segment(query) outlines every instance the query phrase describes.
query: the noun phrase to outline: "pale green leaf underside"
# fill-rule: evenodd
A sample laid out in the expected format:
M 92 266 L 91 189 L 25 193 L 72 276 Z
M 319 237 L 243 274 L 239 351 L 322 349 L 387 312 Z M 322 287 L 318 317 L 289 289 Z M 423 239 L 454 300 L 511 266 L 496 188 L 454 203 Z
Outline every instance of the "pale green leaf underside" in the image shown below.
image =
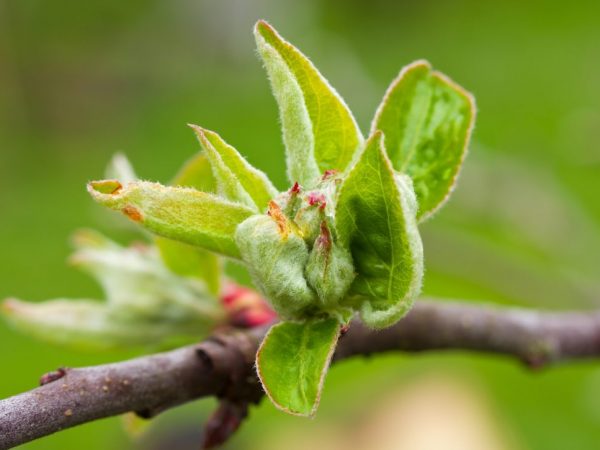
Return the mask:
M 196 277 L 205 281 L 210 292 L 217 295 L 220 288 L 221 267 L 220 258 L 215 254 L 201 248 L 163 237 L 155 236 L 154 240 L 164 263 L 172 272 L 184 276 Z M 170 184 L 176 186 L 194 188 L 202 192 L 214 193 L 216 189 L 216 182 L 212 173 L 206 154 L 198 153 L 185 164 Z
M 404 68 L 388 89 L 372 124 L 371 132 L 382 130 L 385 136 L 385 147 L 393 166 L 397 171 L 408 174 L 412 178 L 419 205 L 418 218 L 422 220 L 429 216 L 444 203 L 453 188 L 466 152 L 475 117 L 474 99 L 469 93 L 440 73 L 432 70 L 430 64 L 425 61 L 418 61 Z
M 9 299 L 0 304 L 0 313 L 14 327 L 44 341 L 80 350 L 104 350 L 135 346 L 148 346 L 163 343 L 177 336 L 203 336 L 211 326 L 209 322 L 194 321 L 189 323 L 175 323 L 167 321 L 146 321 L 141 319 L 129 320 L 122 317 L 106 304 L 86 299 L 77 300 L 57 299 L 40 302 L 29 302 L 13 299 Z
M 302 53 L 278 34 L 270 25 L 263 21 L 259 21 L 254 29 L 258 49 L 270 78 L 273 91 L 279 106 L 288 163 L 288 175 L 291 182 L 297 181 L 307 186 L 311 186 L 323 171 L 333 169 L 343 171 L 349 164 L 363 139 L 360 131 L 349 109 L 341 98 L 314 66 Z
M 379 328 L 391 325 L 403 316 L 411 306 L 420 289 L 423 270 L 423 258 L 422 245 L 416 222 L 416 202 L 409 180 L 405 178 L 396 179 L 390 162 L 382 146 L 382 135 L 379 131 L 367 141 L 365 150 L 341 186 L 336 212 L 338 235 L 351 251 L 357 275 L 351 287 L 349 300 L 360 304 L 362 320 L 369 326 Z
M 320 398 L 325 376 L 339 336 L 340 330 L 339 322 L 335 319 L 311 320 L 303 323 L 291 322 L 283 322 L 273 326 L 263 341 L 259 349 L 256 362 L 258 373 L 266 393 L 274 404 L 280 409 L 288 413 L 304 416 L 313 416 L 316 411 Z
M 166 187 L 156 183 L 139 181 L 122 186 L 114 180 L 90 182 L 87 189 L 96 201 L 112 209 L 121 211 L 148 230 L 158 235 L 190 244 L 231 257 L 239 258 L 239 252 L 234 241 L 234 235 L 237 225 L 253 214 L 253 210 L 242 205 L 230 202 L 208 193 L 200 192 L 192 188 Z
M 269 201 L 276 196 L 278 192 L 263 172 L 258 170 L 252 166 L 239 154 L 235 148 L 225 142 L 217 133 L 191 125 L 198 137 L 199 141 L 209 160 L 219 188 L 220 194 L 233 201 L 244 204 L 261 212 L 266 209 Z

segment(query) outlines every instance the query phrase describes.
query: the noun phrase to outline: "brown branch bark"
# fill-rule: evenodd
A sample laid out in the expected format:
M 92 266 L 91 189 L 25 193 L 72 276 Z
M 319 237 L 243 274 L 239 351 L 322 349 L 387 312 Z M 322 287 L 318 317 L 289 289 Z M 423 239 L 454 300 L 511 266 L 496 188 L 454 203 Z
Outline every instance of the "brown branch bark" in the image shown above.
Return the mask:
M 253 367 L 255 350 L 267 329 L 263 327 L 247 331 L 220 332 L 202 343 L 163 353 L 111 364 L 77 369 L 67 369 L 61 378 L 25 393 L 0 401 L 0 449 L 6 449 L 79 424 L 132 411 L 148 417 L 174 406 L 202 397 L 211 396 L 249 403 L 258 402 L 262 395 Z M 469 350 L 502 354 L 516 357 L 530 367 L 535 368 L 571 359 L 600 357 L 600 312 L 573 312 L 551 313 L 520 309 L 501 309 L 472 304 L 429 301 L 420 301 L 407 316 L 394 326 L 380 331 L 370 330 L 357 321 L 341 339 L 334 357 L 335 361 L 357 355 L 366 355 L 391 351 L 419 352 L 429 350 Z

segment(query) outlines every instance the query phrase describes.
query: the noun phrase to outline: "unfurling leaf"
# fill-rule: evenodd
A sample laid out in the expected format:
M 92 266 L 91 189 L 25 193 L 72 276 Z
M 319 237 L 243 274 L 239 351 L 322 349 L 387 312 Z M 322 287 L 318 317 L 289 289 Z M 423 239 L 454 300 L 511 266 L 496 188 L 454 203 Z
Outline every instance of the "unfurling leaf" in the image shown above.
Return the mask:
M 155 236 L 154 240 L 157 247 L 165 264 L 170 270 L 179 275 L 198 278 L 205 282 L 210 292 L 215 295 L 219 295 L 222 269 L 221 258 L 216 254 L 198 247 L 163 237 Z M 170 184 L 174 186 L 194 188 L 202 192 L 215 193 L 216 189 L 216 183 L 208 160 L 205 154 L 199 152 L 185 164 Z
M 292 318 L 300 316 L 311 306 L 315 304 L 316 296 L 307 284 L 304 274 L 304 268 L 309 257 L 307 245 L 288 220 L 282 214 L 274 203 L 271 215 L 255 215 L 243 222 L 238 228 L 236 234 L 236 241 L 243 260 L 248 265 L 248 269 L 255 284 L 268 299 L 275 310 L 281 318 Z
M 467 149 L 475 118 L 475 106 L 473 96 L 439 72 L 433 71 L 429 63 L 425 61 L 418 61 L 404 68 L 388 89 L 372 124 L 372 131 L 381 130 L 385 136 L 385 148 L 395 170 L 408 175 L 412 178 L 419 205 L 418 218 L 424 220 L 443 204 L 448 197 L 454 185 Z
M 367 142 L 363 153 L 341 186 L 336 211 L 336 221 L 339 238 L 351 251 L 357 275 L 350 289 L 349 301 L 359 303 L 363 321 L 371 327 L 379 328 L 391 325 L 402 317 L 409 309 L 420 290 L 423 271 L 423 249 L 416 222 L 416 202 L 410 181 L 407 177 L 395 175 L 390 162 L 383 148 L 381 132 L 376 132 Z
M 302 53 L 278 34 L 270 25 L 260 20 L 255 27 L 255 34 L 258 50 L 263 60 L 270 79 L 273 91 L 279 106 L 283 132 L 283 138 L 287 153 L 288 177 L 292 183 L 297 181 L 308 188 L 313 187 L 323 171 L 334 169 L 343 171 L 349 164 L 363 140 L 361 133 L 349 109 L 341 98 L 314 66 Z
M 73 240 L 78 250 L 69 258 L 72 264 L 93 276 L 103 288 L 108 305 L 120 316 L 134 319 L 184 323 L 192 321 L 217 323 L 223 321 L 224 312 L 216 296 L 209 292 L 205 283 L 198 279 L 179 276 L 167 270 L 155 248 L 141 244 L 123 247 L 91 230 L 81 230 L 75 235 Z
M 340 323 L 335 319 L 314 320 L 300 323 L 292 322 L 282 322 L 272 327 L 263 341 L 258 351 L 256 362 L 258 374 L 267 395 L 278 408 L 289 413 L 302 416 L 313 416 L 316 412 L 320 398 L 326 373 L 340 334 Z
M 144 346 L 155 345 L 175 336 L 201 336 L 208 331 L 200 327 L 198 323 L 184 325 L 161 321 L 128 320 L 123 318 L 106 304 L 90 300 L 72 300 L 58 299 L 35 303 L 26 302 L 14 299 L 9 299 L 0 304 L 0 313 L 16 328 L 44 341 L 81 350 L 103 350 L 128 346 Z
M 244 204 L 261 212 L 265 210 L 269 201 L 275 197 L 278 193 L 266 175 L 253 167 L 231 146 L 224 141 L 218 134 L 193 125 L 189 125 L 194 129 L 210 163 L 219 189 L 219 193 L 230 200 Z
M 201 338 L 216 326 L 225 321 L 226 312 L 216 296 L 209 293 L 204 283 L 197 279 L 178 276 L 165 267 L 155 248 L 138 244 L 128 247 L 123 247 L 92 230 L 81 230 L 74 236 L 73 241 L 77 249 L 70 261 L 77 267 L 87 272 L 95 278 L 103 288 L 106 301 L 56 299 L 34 304 L 12 299 L 1 304 L 0 313 L 18 328 L 47 341 L 76 348 L 93 349 L 139 346 L 155 346 L 175 343 L 182 338 Z
M 88 183 L 88 190 L 96 201 L 112 209 L 121 211 L 134 221 L 158 235 L 194 245 L 232 257 L 239 257 L 239 252 L 234 241 L 234 235 L 237 225 L 253 214 L 253 210 L 245 206 L 224 200 L 214 195 L 187 188 L 166 187 L 157 183 L 141 182 L 130 183 L 124 186 L 114 180 L 102 180 Z

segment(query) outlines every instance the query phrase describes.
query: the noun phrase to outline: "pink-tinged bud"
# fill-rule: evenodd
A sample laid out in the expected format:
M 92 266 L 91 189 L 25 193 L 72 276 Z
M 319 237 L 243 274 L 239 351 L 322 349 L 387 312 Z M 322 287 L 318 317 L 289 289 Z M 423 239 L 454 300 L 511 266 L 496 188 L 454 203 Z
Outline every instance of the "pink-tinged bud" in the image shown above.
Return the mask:
M 62 378 L 66 375 L 67 371 L 67 369 L 63 367 L 59 367 L 56 371 L 52 371 L 45 374 L 41 377 L 39 382 L 40 386 L 53 382 Z
M 325 195 L 319 192 L 310 192 L 307 197 L 308 204 L 311 206 L 318 205 L 322 208 L 324 208 L 326 201 Z
M 218 408 L 210 417 L 204 428 L 204 434 L 201 448 L 206 450 L 219 447 L 231 437 L 239 427 L 241 423 L 248 413 L 248 404 L 245 402 L 234 402 L 227 400 L 222 400 Z
M 324 181 L 338 174 L 338 171 L 334 169 L 330 169 L 332 170 L 327 170 L 324 172 L 322 177 L 321 180 Z
M 331 237 L 331 233 L 329 229 L 325 220 L 323 220 L 320 225 L 320 233 L 315 243 L 319 248 L 325 251 L 329 251 L 331 249 L 332 241 Z
M 277 316 L 275 312 L 271 309 L 269 305 L 260 294 L 253 290 L 233 283 L 227 283 L 224 288 L 221 297 L 222 302 L 228 314 L 230 324 L 236 327 L 249 328 L 260 326 L 273 322 Z

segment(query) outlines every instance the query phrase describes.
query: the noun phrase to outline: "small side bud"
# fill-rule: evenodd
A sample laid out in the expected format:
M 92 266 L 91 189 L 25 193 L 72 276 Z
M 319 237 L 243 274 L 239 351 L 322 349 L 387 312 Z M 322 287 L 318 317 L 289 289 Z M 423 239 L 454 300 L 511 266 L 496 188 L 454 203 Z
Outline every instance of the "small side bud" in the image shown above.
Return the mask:
M 319 235 L 316 239 L 307 264 L 305 272 L 309 285 L 315 290 L 325 310 L 330 310 L 335 309 L 346 294 L 354 278 L 354 268 L 351 255 L 347 250 L 333 242 L 331 232 L 325 220 L 320 223 L 320 231 Z

